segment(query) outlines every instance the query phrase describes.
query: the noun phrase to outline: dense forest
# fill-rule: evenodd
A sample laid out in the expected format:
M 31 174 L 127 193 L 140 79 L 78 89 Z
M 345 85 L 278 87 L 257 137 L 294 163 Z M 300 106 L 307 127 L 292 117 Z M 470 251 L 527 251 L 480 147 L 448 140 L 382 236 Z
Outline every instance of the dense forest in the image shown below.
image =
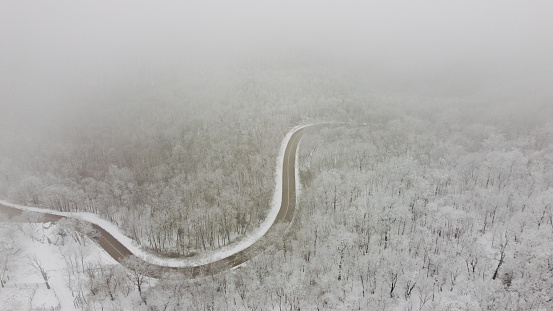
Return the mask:
M 0 194 L 13 202 L 68 212 L 91 212 L 117 224 L 127 235 L 151 251 L 162 255 L 186 256 L 202 251 L 216 249 L 235 241 L 263 221 L 267 213 L 274 190 L 275 163 L 280 143 L 286 132 L 303 119 L 324 117 L 337 103 L 332 94 L 337 88 L 328 89 L 318 75 L 299 70 L 292 75 L 277 71 L 232 72 L 242 77 L 223 84 L 226 76 L 139 91 L 138 87 L 123 91 L 107 90 L 105 96 L 84 101 L 57 118 L 64 120 L 61 124 L 54 122 L 47 127 L 44 134 L 36 135 L 29 145 L 21 144 L 19 130 L 14 130 L 12 145 L 7 148 L 2 158 Z M 329 93 L 314 91 L 327 89 Z
M 491 122 L 482 114 L 466 113 L 466 106 L 476 104 L 459 100 L 413 99 L 377 99 L 368 97 L 357 102 L 356 121 L 346 125 L 335 125 L 311 132 L 304 139 L 300 148 L 300 174 L 303 188 L 300 200 L 299 218 L 274 248 L 254 258 L 242 269 L 195 281 L 164 280 L 149 288 L 148 305 L 168 310 L 182 308 L 244 310 L 389 310 L 526 310 L 549 309 L 553 304 L 550 293 L 553 289 L 553 218 L 551 185 L 553 181 L 552 171 L 553 125 L 536 116 L 532 125 L 524 124 L 527 115 L 483 109 L 478 112 L 498 116 L 498 122 Z M 415 102 L 417 109 L 408 108 Z
M 285 235 L 276 238 L 274 245 L 237 270 L 223 272 L 208 278 L 184 280 L 168 276 L 160 280 L 143 278 L 140 264 L 127 263 L 129 268 L 102 265 L 74 268 L 73 291 L 83 293 L 85 310 L 122 310 L 132 304 L 136 310 L 331 310 L 342 309 L 467 310 L 490 309 L 514 310 L 547 309 L 553 307 L 553 204 L 553 127 L 550 106 L 530 106 L 523 112 L 502 104 L 484 104 L 477 100 L 369 93 L 359 84 L 328 78 L 328 73 L 300 71 L 251 71 L 223 87 L 202 89 L 184 84 L 155 89 L 142 96 L 113 96 L 125 104 L 75 111 L 67 123 L 50 126 L 48 140 L 37 138 L 35 153 L 17 154 L 17 145 L 1 159 L 1 194 L 14 202 L 62 210 L 93 212 L 119 225 L 125 233 L 149 250 L 167 256 L 184 256 L 228 245 L 258 225 L 267 213 L 274 186 L 275 160 L 283 134 L 296 124 L 334 122 L 311 128 L 301 142 L 298 157 L 301 188 L 295 220 Z

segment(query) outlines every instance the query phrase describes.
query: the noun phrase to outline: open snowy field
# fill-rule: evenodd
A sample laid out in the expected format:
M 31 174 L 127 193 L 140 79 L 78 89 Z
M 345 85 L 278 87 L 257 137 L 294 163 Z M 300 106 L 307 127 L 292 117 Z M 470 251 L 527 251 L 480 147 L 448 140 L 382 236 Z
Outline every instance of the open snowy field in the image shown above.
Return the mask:
M 7 223 L 3 222 L 0 225 L 0 257 L 3 286 L 0 290 L 0 304 L 3 310 L 77 310 L 81 302 L 82 291 L 79 285 L 84 285 L 86 278 L 86 270 L 100 265 L 107 266 L 117 263 L 94 243 L 86 237 L 79 237 L 79 243 L 69 236 L 63 237 L 61 227 L 51 224 Z

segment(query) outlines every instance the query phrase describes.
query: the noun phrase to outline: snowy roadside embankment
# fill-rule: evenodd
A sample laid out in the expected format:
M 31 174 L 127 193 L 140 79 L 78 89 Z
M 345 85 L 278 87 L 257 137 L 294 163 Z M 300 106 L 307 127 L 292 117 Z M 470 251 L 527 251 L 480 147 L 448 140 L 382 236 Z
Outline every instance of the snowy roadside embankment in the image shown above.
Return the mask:
M 61 212 L 53 210 L 34 207 L 23 206 L 14 204 L 0 200 L 0 204 L 24 210 L 42 213 L 47 213 L 84 220 L 97 225 L 101 227 L 112 235 L 136 256 L 150 263 L 157 265 L 173 267 L 188 267 L 204 265 L 220 260 L 246 249 L 260 239 L 267 232 L 274 222 L 280 209 L 282 201 L 282 184 L 283 164 L 285 151 L 290 139 L 295 132 L 312 124 L 298 126 L 289 131 L 282 142 L 277 160 L 275 176 L 275 190 L 271 204 L 270 210 L 264 222 L 255 230 L 247 234 L 237 242 L 213 251 L 207 251 L 193 257 L 180 259 L 160 257 L 149 253 L 141 249 L 137 243 L 123 234 L 117 226 L 110 222 L 101 218 L 95 214 L 82 212 L 73 213 Z M 298 174 L 296 166 L 296 179 Z M 299 183 L 296 182 L 296 189 Z M 297 153 L 296 155 L 296 164 L 297 162 Z
M 30 224 L 17 224 L 2 223 L 0 229 L 1 242 L 5 245 L 16 245 L 15 250 L 3 258 L 9 260 L 6 265 L 6 272 L 9 277 L 4 279 L 4 283 L 0 292 L 0 310 L 55 310 L 68 311 L 81 310 L 76 306 L 78 294 L 83 288 L 87 288 L 90 275 L 84 271 L 92 267 L 111 265 L 118 263 L 95 243 L 81 241 L 77 242 L 69 237 L 60 237 L 58 226 L 46 224 L 41 226 L 34 226 Z M 42 271 L 48 276 L 45 281 Z M 50 288 L 46 288 L 46 280 Z

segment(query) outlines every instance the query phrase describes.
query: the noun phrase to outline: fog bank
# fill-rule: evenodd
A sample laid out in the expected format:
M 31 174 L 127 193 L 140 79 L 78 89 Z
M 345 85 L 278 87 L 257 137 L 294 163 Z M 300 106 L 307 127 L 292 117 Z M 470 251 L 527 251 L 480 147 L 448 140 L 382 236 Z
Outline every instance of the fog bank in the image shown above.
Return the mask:
M 125 1 L 114 3 L 110 1 L 81 2 L 73 1 L 3 1 L 0 5 L 0 100 L 3 121 L 59 113 L 82 98 L 106 89 L 128 89 L 134 86 L 149 87 L 173 83 L 181 79 L 193 79 L 243 68 L 274 68 L 306 66 L 327 67 L 369 87 L 387 92 L 460 97 L 478 96 L 511 101 L 539 98 L 550 98 L 553 72 L 553 22 L 550 17 L 553 5 L 550 1 L 464 1 L 446 2 L 434 0 L 425 2 L 399 1 L 349 1 L 341 3 L 330 1 L 272 1 L 268 2 L 240 1 L 221 3 L 217 1 L 193 1 L 181 3 L 156 3 L 145 1 Z

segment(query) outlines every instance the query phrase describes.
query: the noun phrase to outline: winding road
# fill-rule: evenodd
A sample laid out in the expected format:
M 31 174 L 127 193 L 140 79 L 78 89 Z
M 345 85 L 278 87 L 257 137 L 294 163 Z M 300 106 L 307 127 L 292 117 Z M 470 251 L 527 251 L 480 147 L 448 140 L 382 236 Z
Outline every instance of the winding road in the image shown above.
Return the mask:
M 299 143 L 308 126 L 297 129 L 293 132 L 286 146 L 283 159 L 282 174 L 282 196 L 281 205 L 275 220 L 264 236 L 247 248 L 229 255 L 219 260 L 201 265 L 188 267 L 172 267 L 157 265 L 144 261 L 136 256 L 140 268 L 140 272 L 150 277 L 160 278 L 168 274 L 173 275 L 181 275 L 187 278 L 193 278 L 210 275 L 241 265 L 261 252 L 272 244 L 271 236 L 282 234 L 282 225 L 287 228 L 292 221 L 296 205 L 296 179 L 295 170 L 296 154 Z M 112 235 L 98 225 L 91 223 L 92 227 L 99 233 L 95 240 L 109 255 L 119 262 L 125 265 L 130 264 L 125 260 L 134 254 Z M 46 212 L 27 212 L 36 217 L 36 222 L 55 222 L 65 217 Z M 10 219 L 22 215 L 23 211 L 17 208 L 0 204 L 0 212 Z M 280 189 L 277 183 L 275 192 Z

